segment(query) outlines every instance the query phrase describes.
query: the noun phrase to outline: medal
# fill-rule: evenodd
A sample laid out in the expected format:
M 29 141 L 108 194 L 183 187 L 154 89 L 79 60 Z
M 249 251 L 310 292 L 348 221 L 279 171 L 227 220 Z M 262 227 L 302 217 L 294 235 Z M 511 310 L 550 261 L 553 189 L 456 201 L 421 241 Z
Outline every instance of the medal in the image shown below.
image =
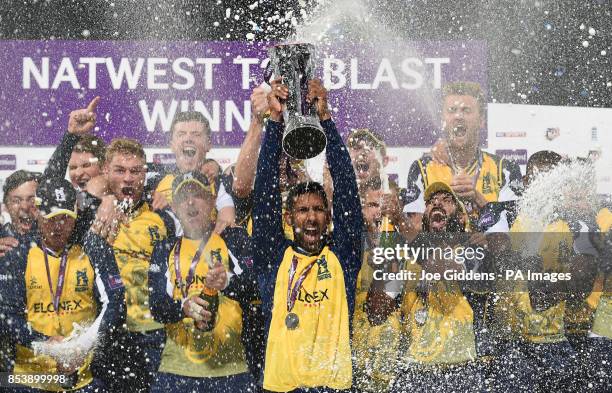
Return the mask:
M 299 318 L 297 314 L 291 311 L 295 305 L 300 289 L 304 280 L 316 262 L 316 260 L 312 261 L 308 266 L 306 266 L 297 279 L 295 285 L 292 287 L 298 263 L 298 259 L 294 255 L 289 271 L 289 275 L 287 297 L 287 311 L 288 313 L 285 319 L 285 325 L 289 330 L 293 330 L 297 328 L 299 324 Z
M 289 313 L 288 313 L 285 319 L 285 323 L 286 327 L 290 330 L 293 330 L 297 328 L 299 324 L 299 318 L 296 313 L 291 312 Z
M 427 308 L 423 308 L 418 310 L 415 312 L 414 318 L 418 326 L 423 326 L 427 320 L 428 314 Z

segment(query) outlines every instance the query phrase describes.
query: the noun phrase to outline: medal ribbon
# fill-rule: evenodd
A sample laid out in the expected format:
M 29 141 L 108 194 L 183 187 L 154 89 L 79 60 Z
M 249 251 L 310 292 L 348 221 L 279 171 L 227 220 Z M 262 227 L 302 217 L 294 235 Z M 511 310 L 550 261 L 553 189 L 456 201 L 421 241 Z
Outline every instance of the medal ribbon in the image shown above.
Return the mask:
M 287 297 L 287 309 L 290 313 L 294 306 L 297 299 L 298 294 L 302 284 L 308 274 L 314 265 L 317 261 L 317 259 L 313 260 L 309 265 L 305 267 L 296 281 L 295 286 L 292 287 L 293 280 L 295 275 L 298 263 L 298 258 L 294 255 L 289 271 L 289 279 Z
M 183 299 L 187 298 L 188 291 L 194 279 L 194 273 L 203 251 L 206 243 L 204 238 L 200 243 L 196 252 L 191 262 L 187 277 L 185 283 L 183 283 L 182 276 L 180 268 L 180 252 L 182 240 L 182 237 L 179 237 L 175 247 L 174 258 L 175 273 L 183 298 Z
M 44 258 L 49 288 L 53 303 L 55 312 L 59 314 L 59 303 L 63 290 L 64 283 L 67 264 L 67 252 L 65 251 L 61 254 L 60 259 L 60 266 L 58 275 L 57 284 L 55 291 L 53 289 L 49 264 L 48 259 L 48 253 L 47 248 L 43 247 Z

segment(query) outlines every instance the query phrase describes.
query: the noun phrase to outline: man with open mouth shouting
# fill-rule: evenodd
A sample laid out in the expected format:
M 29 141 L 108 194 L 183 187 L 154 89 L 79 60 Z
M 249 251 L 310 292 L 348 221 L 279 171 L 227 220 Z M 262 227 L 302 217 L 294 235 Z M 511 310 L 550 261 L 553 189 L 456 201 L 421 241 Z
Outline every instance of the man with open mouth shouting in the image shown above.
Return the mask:
M 444 87 L 442 94 L 442 119 L 443 138 L 432 149 L 433 155 L 427 154 L 412 163 L 408 177 L 406 197 L 407 201 L 404 207 L 404 212 L 410 215 L 415 226 L 420 225 L 425 206 L 423 195 L 428 185 L 437 182 L 443 182 L 449 185 L 465 206 L 473 223 L 475 223 L 480 211 L 488 202 L 514 200 L 517 196 L 510 186 L 519 185 L 521 181 L 520 169 L 517 164 L 481 150 L 479 146 L 481 129 L 485 127 L 486 100 L 479 84 L 470 82 L 454 82 Z
M 165 168 L 159 173 L 147 180 L 147 187 L 154 190 L 152 205 L 153 209 L 162 209 L 172 202 L 172 182 L 176 175 L 197 171 L 203 172 L 207 163 L 206 156 L 211 148 L 211 130 L 208 120 L 199 112 L 193 111 L 191 112 L 179 112 L 174 118 L 170 128 L 171 134 L 170 147 L 176 158 L 176 165 Z M 226 191 L 218 175 L 213 184 L 213 192 L 216 197 L 215 207 L 217 212 L 215 232 L 220 233 L 226 226 L 234 223 L 235 211 L 232 198 Z
M 104 347 L 104 353 L 94 365 L 94 373 L 103 379 L 111 391 L 147 392 L 160 361 L 161 352 L 165 337 L 163 325 L 154 320 L 150 310 L 148 274 L 153 249 L 158 242 L 174 235 L 174 221 L 164 211 L 154 211 L 144 197 L 144 186 L 146 170 L 145 152 L 139 143 L 130 139 L 119 138 L 112 141 L 107 148 L 104 168 L 104 172 L 111 195 L 103 197 L 91 229 L 112 244 L 121 277 L 126 289 L 127 327 L 111 340 L 112 345 Z
M 39 174 L 23 170 L 18 170 L 10 175 L 4 183 L 3 190 L 3 200 L 12 221 L 0 227 L 0 257 L 12 249 L 20 244 L 29 244 L 30 241 L 35 231 L 35 193 Z
M 442 182 L 434 182 L 424 190 L 425 209 L 423 216 L 423 230 L 410 245 L 413 249 L 428 250 L 416 256 L 411 269 L 419 279 L 409 279 L 404 282 L 402 296 L 394 298 L 385 291 L 385 280 L 374 280 L 368 294 L 366 311 L 373 325 L 401 326 L 398 331 L 403 345 L 398 348 L 397 363 L 391 362 L 389 369 L 396 371 L 395 379 L 388 391 L 394 393 L 407 391 L 422 392 L 475 391 L 484 385 L 484 353 L 481 349 L 487 341 L 484 314 L 489 298 L 476 281 L 461 281 L 445 275 L 445 271 L 479 274 L 485 274 L 491 271 L 490 259 L 482 247 L 478 252 L 479 234 L 466 233 L 467 216 L 464 206 L 449 185 Z M 474 255 L 461 259 L 450 257 L 429 250 L 461 250 L 469 247 L 474 248 Z M 424 278 L 424 273 L 441 274 L 439 279 Z
M 254 391 L 256 379 L 248 373 L 247 363 L 248 355 L 242 343 L 249 338 L 242 336 L 254 334 L 242 321 L 245 310 L 258 294 L 255 280 L 242 273 L 251 260 L 250 253 L 229 232 L 239 230 L 246 236 L 243 228 L 231 228 L 219 235 L 213 232 L 214 222 L 210 217 L 215 201 L 209 179 L 197 170 L 176 177 L 173 183 L 173 211 L 177 214 L 183 229 L 183 236 L 176 239 L 159 242 L 153 252 L 149 278 L 151 289 L 151 310 L 156 321 L 164 323 L 167 336 L 158 375 L 150 392 L 185 392 L 190 391 L 225 392 L 229 390 L 243 392 Z
M 283 231 L 279 165 L 283 130 L 281 102 L 288 97 L 288 89 L 279 78 L 272 82 L 272 90 L 269 94 L 270 114 L 258 162 L 254 193 L 253 230 L 254 270 L 258 274 L 267 334 L 263 384 L 265 390 L 279 392 L 326 392 L 349 391 L 352 386 L 352 366 L 350 342 L 349 317 L 353 312 L 356 280 L 361 261 L 361 238 L 363 221 L 356 181 L 349 155 L 332 120 L 327 104 L 327 93 L 320 81 L 309 81 L 308 102 L 315 104 L 327 141 L 326 156 L 334 186 L 333 213 L 323 187 L 317 182 L 304 182 L 296 185 L 289 191 L 284 218 L 293 227 L 294 241 L 286 239 Z M 333 233 L 328 233 L 328 226 L 333 214 Z

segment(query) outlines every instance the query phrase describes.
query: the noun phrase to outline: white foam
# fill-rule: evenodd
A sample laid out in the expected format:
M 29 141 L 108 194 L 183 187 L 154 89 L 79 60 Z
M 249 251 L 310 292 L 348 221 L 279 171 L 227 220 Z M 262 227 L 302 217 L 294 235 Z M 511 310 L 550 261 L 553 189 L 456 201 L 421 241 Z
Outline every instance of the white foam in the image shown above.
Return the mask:
M 60 342 L 32 342 L 32 348 L 35 355 L 46 355 L 55 359 L 58 363 L 66 365 L 71 364 L 80 364 L 91 351 L 95 350 L 100 340 L 98 332 L 102 317 L 98 317 L 92 324 L 82 326 L 77 323 L 73 323 L 73 329 L 70 335 Z

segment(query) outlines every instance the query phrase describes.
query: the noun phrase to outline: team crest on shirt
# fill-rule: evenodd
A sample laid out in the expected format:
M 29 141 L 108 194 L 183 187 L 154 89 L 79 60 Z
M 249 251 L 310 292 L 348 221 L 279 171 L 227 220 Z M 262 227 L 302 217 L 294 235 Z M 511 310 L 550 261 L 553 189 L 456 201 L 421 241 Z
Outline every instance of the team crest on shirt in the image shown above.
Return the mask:
M 317 280 L 319 281 L 331 278 L 332 277 L 327 265 L 327 262 L 325 256 L 321 256 L 316 262 L 318 266 Z
M 76 273 L 76 280 L 75 291 L 78 292 L 83 292 L 87 291 L 88 287 L 89 280 L 87 274 L 87 270 L 85 269 L 81 269 L 83 270 L 77 270 Z
M 483 178 L 482 183 L 483 181 L 482 192 L 483 194 L 487 194 L 492 193 L 491 184 L 491 177 L 489 173 L 487 173 L 483 175 Z

